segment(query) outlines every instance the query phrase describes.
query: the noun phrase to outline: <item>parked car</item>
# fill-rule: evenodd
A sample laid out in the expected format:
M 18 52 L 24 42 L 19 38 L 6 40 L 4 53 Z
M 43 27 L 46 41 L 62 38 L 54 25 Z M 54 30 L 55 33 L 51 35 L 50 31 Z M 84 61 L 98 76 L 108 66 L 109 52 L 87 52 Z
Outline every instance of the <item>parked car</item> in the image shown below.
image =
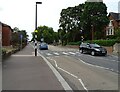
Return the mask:
M 44 42 L 42 42 L 41 44 L 40 42 L 39 49 L 42 50 L 48 50 L 48 44 Z
M 105 55 L 103 56 L 107 55 L 107 50 L 101 46 L 97 44 L 93 44 L 92 42 L 92 44 L 88 43 L 82 43 L 79 47 L 79 51 L 82 53 L 87 53 L 93 55 L 91 56 L 98 55 Z

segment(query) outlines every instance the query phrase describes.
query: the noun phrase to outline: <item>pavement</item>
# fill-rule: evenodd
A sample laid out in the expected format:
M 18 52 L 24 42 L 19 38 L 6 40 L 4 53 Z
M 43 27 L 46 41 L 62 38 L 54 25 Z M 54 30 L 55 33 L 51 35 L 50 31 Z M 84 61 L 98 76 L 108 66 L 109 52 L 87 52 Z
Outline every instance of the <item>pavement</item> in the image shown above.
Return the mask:
M 41 56 L 34 57 L 34 50 L 32 46 L 31 45 L 27 45 L 25 48 L 18 52 L 12 55 L 7 59 L 3 62 L 3 66 L 2 73 L 3 74 L 2 79 L 2 90 L 64 90 L 64 88 L 63 86 L 54 73 L 48 65 Z

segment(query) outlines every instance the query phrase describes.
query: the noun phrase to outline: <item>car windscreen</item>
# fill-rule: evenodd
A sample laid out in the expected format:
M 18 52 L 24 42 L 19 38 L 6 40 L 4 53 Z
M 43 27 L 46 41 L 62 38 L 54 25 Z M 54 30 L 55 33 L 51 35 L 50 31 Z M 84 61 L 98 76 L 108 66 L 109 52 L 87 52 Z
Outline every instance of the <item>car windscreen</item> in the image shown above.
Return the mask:
M 93 47 L 97 48 L 102 47 L 97 44 L 90 44 L 91 47 Z

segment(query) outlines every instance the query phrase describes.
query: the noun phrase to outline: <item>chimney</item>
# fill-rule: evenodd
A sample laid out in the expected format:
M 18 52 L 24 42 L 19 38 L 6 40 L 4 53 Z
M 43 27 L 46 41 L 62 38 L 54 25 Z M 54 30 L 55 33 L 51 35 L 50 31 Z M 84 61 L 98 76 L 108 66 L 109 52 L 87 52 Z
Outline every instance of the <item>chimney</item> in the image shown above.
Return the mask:
M 103 2 L 103 0 L 88 0 L 85 2 Z

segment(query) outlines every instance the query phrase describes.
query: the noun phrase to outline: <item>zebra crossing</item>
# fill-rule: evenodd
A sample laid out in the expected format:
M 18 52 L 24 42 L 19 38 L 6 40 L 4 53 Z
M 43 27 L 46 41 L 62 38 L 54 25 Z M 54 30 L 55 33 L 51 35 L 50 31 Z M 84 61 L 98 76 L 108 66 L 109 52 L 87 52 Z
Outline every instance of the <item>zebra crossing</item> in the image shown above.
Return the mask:
M 80 52 L 79 51 L 73 52 L 72 51 L 68 52 L 63 51 L 61 52 L 54 52 L 50 51 L 52 52 L 42 52 L 40 53 L 46 56 L 55 56 L 68 55 L 80 55 Z

